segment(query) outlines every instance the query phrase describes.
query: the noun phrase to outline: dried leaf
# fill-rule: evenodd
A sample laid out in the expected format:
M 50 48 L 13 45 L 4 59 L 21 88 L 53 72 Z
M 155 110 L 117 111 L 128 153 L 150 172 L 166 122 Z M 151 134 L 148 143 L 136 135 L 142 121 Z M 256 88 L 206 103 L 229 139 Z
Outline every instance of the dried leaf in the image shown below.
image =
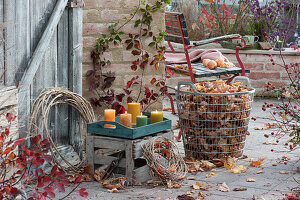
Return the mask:
M 300 173 L 300 167 L 297 167 L 297 173 Z
M 267 158 L 260 158 L 256 161 L 255 161 L 251 159 L 250 160 L 251 163 L 250 164 L 251 166 L 259 168 L 260 167 L 261 167 L 262 162 Z
M 187 180 L 195 180 L 195 177 L 187 177 Z
M 258 171 L 254 174 L 260 174 L 265 172 L 262 170 Z
M 118 189 L 114 188 L 110 190 L 107 190 L 111 193 L 119 193 Z
M 196 182 L 192 185 L 190 186 L 195 190 L 201 190 L 208 191 L 208 188 L 204 186 L 205 185 L 199 182 Z
M 187 195 L 191 195 L 192 193 L 192 191 L 187 191 L 186 193 Z
M 280 171 L 280 174 L 289 174 L 289 172 L 284 170 Z
M 252 178 L 247 178 L 246 181 L 249 182 L 256 182 L 256 179 Z
M 232 169 L 231 170 L 232 173 L 237 173 L 235 174 L 240 173 L 244 173 L 248 170 L 247 169 L 245 166 L 241 165 Z
M 219 186 L 218 190 L 222 192 L 229 192 L 230 190 L 226 183 L 224 182 L 225 183 L 221 183 L 223 184 Z
M 194 200 L 196 199 L 192 197 L 185 194 L 177 196 L 177 199 L 180 200 Z
M 210 174 L 206 174 L 206 178 L 208 178 L 216 174 L 212 172 Z
M 205 197 L 205 195 L 201 192 L 199 190 L 197 197 L 197 199 L 195 200 L 203 200 Z
M 228 156 L 225 160 L 224 163 L 225 168 L 228 169 L 232 169 L 235 165 L 238 159 L 237 158 Z
M 173 188 L 176 189 L 181 188 L 182 184 L 181 183 L 173 182 L 170 180 L 167 182 L 167 187 L 171 189 Z
M 233 191 L 246 191 L 248 189 L 244 187 L 237 187 L 239 188 L 234 188 Z

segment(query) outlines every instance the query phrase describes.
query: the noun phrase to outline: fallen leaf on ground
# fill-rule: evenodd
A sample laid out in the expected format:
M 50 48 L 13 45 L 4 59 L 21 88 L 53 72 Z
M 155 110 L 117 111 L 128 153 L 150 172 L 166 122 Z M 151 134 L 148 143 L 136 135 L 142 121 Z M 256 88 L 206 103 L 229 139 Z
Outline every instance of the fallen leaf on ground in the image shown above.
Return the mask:
M 114 188 L 110 190 L 107 190 L 111 193 L 119 193 L 118 189 Z
M 195 177 L 187 177 L 187 180 L 195 180 Z
M 170 179 L 167 183 L 167 187 L 171 189 L 173 188 L 176 189 L 180 188 L 182 185 L 181 183 L 172 182 Z
M 163 111 L 168 111 L 173 109 L 170 107 L 166 107 L 168 108 L 163 108 Z
M 234 188 L 233 191 L 246 191 L 248 189 L 244 187 L 237 187 L 239 188 Z
M 195 200 L 202 200 L 206 197 L 205 196 L 202 192 L 198 192 L 197 199 Z
M 229 192 L 230 190 L 226 183 L 224 182 L 225 183 L 221 183 L 223 184 L 219 186 L 218 190 L 222 192 Z
M 213 169 L 210 171 L 215 172 L 216 172 L 216 169 Z
M 160 197 L 156 197 L 158 198 L 155 198 L 155 200 L 162 200 L 164 199 Z
M 284 170 L 280 171 L 280 174 L 289 174 L 289 172 Z
M 297 172 L 300 173 L 300 167 L 297 167 Z
M 247 155 L 243 155 L 240 159 L 245 159 L 249 157 Z
M 237 173 L 235 174 L 240 173 L 244 173 L 248 170 L 247 169 L 245 166 L 241 165 L 232 169 L 231 170 L 232 173 Z
M 194 192 L 190 191 L 187 191 L 186 194 L 188 195 L 190 195 Z
M 206 174 L 206 178 L 208 178 L 216 174 L 212 172 L 208 174 Z
M 252 178 L 247 178 L 246 181 L 249 182 L 256 182 L 256 179 Z
M 188 171 L 191 173 L 195 173 L 199 172 L 208 171 L 212 169 L 212 168 L 216 166 L 212 163 L 211 162 L 202 160 L 198 161 L 193 158 L 186 158 L 185 161 L 188 167 Z
M 260 174 L 265 172 L 262 170 L 258 171 L 254 174 Z
M 88 166 L 84 166 L 83 171 L 82 173 L 78 174 L 70 174 L 68 177 L 69 182 L 75 182 L 79 176 L 80 177 L 81 177 L 79 182 L 92 182 L 94 181 L 94 177 L 92 172 L 91 167 L 90 165 L 86 165 Z
M 216 167 L 223 167 L 224 165 L 224 160 L 222 159 L 213 159 L 212 162 Z
M 267 158 L 259 158 L 257 161 L 250 159 L 250 166 L 257 167 L 257 168 L 261 167 L 262 162 Z
M 177 199 L 180 200 L 194 200 L 196 199 L 192 197 L 185 194 L 177 196 Z
M 201 190 L 208 191 L 207 187 L 203 186 L 205 185 L 199 182 L 196 182 L 192 185 L 191 186 L 192 188 L 196 190 Z
M 225 160 L 224 163 L 225 168 L 228 169 L 232 169 L 235 165 L 238 159 L 238 158 L 228 156 Z

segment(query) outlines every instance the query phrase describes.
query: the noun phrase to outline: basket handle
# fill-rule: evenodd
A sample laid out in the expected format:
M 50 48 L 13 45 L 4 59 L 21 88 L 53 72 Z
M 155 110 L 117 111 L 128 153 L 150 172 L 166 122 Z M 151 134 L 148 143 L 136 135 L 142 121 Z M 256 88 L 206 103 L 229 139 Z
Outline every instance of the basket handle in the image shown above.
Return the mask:
M 249 78 L 245 76 L 237 76 L 233 78 L 232 82 L 236 82 L 235 81 L 240 79 L 241 80 L 245 80 L 247 82 L 247 86 L 252 88 L 251 82 Z
M 190 86 L 193 90 L 193 92 L 198 93 L 198 91 L 193 82 L 187 81 L 181 81 L 178 83 L 177 92 L 179 92 L 182 86 Z

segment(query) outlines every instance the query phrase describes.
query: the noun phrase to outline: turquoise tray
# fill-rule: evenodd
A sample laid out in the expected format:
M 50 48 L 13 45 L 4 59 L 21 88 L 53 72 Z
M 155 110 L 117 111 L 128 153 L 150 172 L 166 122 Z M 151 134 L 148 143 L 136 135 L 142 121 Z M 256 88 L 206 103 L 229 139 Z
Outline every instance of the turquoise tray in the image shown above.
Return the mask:
M 150 118 L 148 118 L 148 125 L 140 127 L 134 128 L 129 128 L 125 126 L 123 126 L 120 122 L 120 116 L 116 117 L 116 122 L 106 121 L 101 121 L 90 123 L 87 124 L 87 132 L 99 135 L 114 137 L 130 139 L 134 139 L 149 135 L 169 129 L 171 129 L 171 120 L 170 120 L 166 118 L 162 118 L 165 119 L 161 122 L 150 124 L 151 122 Z M 116 128 L 112 128 L 104 127 L 105 124 L 111 124 L 116 126 Z M 144 112 L 143 114 L 147 116 L 151 116 L 149 112 Z

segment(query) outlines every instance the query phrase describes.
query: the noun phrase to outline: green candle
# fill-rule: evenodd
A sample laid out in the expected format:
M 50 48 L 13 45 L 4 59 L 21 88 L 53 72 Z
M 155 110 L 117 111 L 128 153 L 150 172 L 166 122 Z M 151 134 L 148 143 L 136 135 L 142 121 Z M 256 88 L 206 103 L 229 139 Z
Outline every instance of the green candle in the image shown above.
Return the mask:
M 146 126 L 147 124 L 147 119 L 148 121 L 147 116 L 142 115 L 142 112 L 140 116 L 136 116 L 136 127 Z

